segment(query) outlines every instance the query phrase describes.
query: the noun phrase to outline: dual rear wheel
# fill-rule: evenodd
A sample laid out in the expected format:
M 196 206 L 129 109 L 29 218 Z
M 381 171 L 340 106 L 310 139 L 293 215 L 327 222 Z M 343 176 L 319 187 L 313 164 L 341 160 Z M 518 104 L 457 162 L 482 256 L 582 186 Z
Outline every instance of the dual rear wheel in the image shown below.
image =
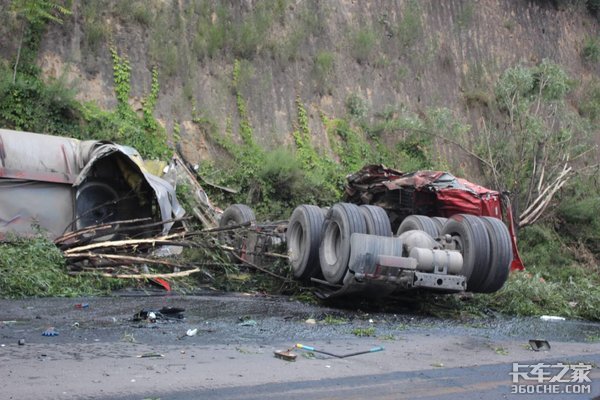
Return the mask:
M 456 246 L 463 256 L 463 266 L 460 274 L 467 278 L 467 290 L 474 292 L 491 293 L 500 289 L 508 277 L 509 270 L 513 257 L 510 235 L 506 226 L 501 220 L 491 217 L 480 217 L 464 214 L 458 214 L 448 218 L 419 216 L 415 215 L 407 217 L 400 226 L 398 234 L 405 232 L 406 225 L 425 231 L 433 237 L 450 235 Z
M 346 274 L 350 257 L 350 238 L 353 233 L 362 233 L 380 236 L 392 236 L 391 226 L 388 216 L 382 208 L 369 205 L 358 206 L 350 203 L 339 203 L 326 210 L 310 205 L 301 205 L 295 209 L 288 224 L 287 236 L 288 250 L 294 276 L 299 279 L 306 280 L 323 277 L 327 282 L 334 284 L 341 284 Z
M 368 205 L 359 206 L 348 203 L 339 203 L 326 210 L 310 205 L 301 205 L 295 209 L 288 224 L 287 237 L 288 249 L 294 276 L 299 279 L 307 281 L 313 278 L 323 278 L 331 284 L 341 284 L 346 275 L 350 256 L 350 238 L 353 233 L 363 233 L 380 236 L 392 236 L 389 218 L 382 208 Z M 434 238 L 449 235 L 463 256 L 463 266 L 460 274 L 467 278 L 467 290 L 474 292 L 491 293 L 500 289 L 508 277 L 509 267 L 513 257 L 510 236 L 508 230 L 502 221 L 496 218 L 459 214 L 448 218 L 413 215 L 404 219 L 397 234 L 412 230 L 424 231 Z

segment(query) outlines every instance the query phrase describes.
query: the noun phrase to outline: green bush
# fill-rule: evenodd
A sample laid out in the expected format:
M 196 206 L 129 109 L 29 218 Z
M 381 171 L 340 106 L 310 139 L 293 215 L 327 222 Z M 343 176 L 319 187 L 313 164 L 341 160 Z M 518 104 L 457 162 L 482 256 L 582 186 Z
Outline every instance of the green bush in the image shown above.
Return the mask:
M 75 91 L 71 88 L 66 87 L 61 80 L 54 80 L 46 84 L 36 77 L 19 72 L 13 84 L 11 74 L 5 70 L 0 72 L 0 125 L 6 128 L 59 135 L 63 135 L 67 132 L 74 132 L 78 136 L 79 103 L 74 99 Z
M 356 93 L 352 93 L 346 98 L 345 102 L 345 106 L 347 111 L 350 116 L 354 118 L 359 119 L 366 117 L 368 109 L 367 103 L 363 97 Z
M 350 38 L 350 54 L 361 64 L 368 62 L 371 58 L 375 51 L 377 40 L 375 33 L 370 28 L 366 27 L 366 28 L 359 29 L 351 33 Z
M 552 227 L 540 224 L 537 224 L 521 229 L 519 233 L 519 248 L 522 249 L 521 254 L 524 263 L 528 269 L 541 270 L 552 268 L 553 269 L 559 269 L 565 265 L 570 266 L 574 261 L 568 256 L 561 237 Z
M 399 23 L 397 29 L 397 33 L 399 37 L 399 43 L 404 48 L 409 48 L 416 44 L 423 34 L 423 28 L 421 20 L 421 11 L 419 7 L 419 3 L 415 0 L 411 0 L 404 8 L 402 15 L 402 18 Z
M 313 72 L 316 81 L 319 86 L 318 90 L 322 93 L 329 92 L 330 81 L 331 75 L 334 69 L 334 54 L 330 52 L 326 51 L 321 51 L 317 53 L 314 59 L 314 63 Z
M 115 90 L 120 104 L 116 111 L 104 111 L 92 103 L 81 103 L 75 99 L 76 89 L 69 86 L 61 79 L 54 79 L 46 83 L 41 79 L 39 70 L 25 65 L 17 74 L 13 84 L 12 75 L 7 68 L 0 67 L 0 124 L 3 128 L 72 137 L 83 140 L 110 140 L 136 148 L 144 158 L 165 158 L 169 152 L 166 142 L 166 133 L 163 127 L 158 124 L 152 114 L 159 89 L 157 71 L 153 70 L 151 91 L 143 102 L 143 117 L 138 116 L 131 108 L 128 103 L 130 87 L 130 68 L 126 60 L 117 56 L 114 60 L 115 66 Z
M 574 258 L 576 254 L 569 246 L 569 242 L 577 239 L 570 235 L 570 231 L 561 228 L 560 234 L 550 225 L 536 224 L 522 229 L 519 234 L 519 248 L 526 270 L 513 272 L 503 288 L 498 292 L 487 295 L 476 295 L 474 304 L 465 306 L 469 309 L 479 311 L 490 308 L 508 315 L 538 316 L 543 314 L 556 315 L 572 318 L 582 318 L 592 320 L 600 320 L 600 277 L 594 265 L 583 265 Z M 586 218 L 597 219 L 598 211 L 589 205 L 589 201 L 585 200 L 569 206 L 561 206 L 561 215 L 575 225 L 587 232 L 586 224 L 581 222 Z M 597 228 L 590 227 L 590 232 Z
M 591 195 L 594 197 L 585 197 L 579 200 L 575 199 L 563 202 L 558 211 L 557 215 L 563 222 L 561 230 L 568 234 L 570 239 L 584 244 L 596 257 L 600 257 L 600 197 Z
M 600 80 L 594 78 L 590 83 L 586 85 L 583 95 L 579 103 L 579 111 L 581 115 L 588 118 L 593 122 L 600 121 Z
M 598 63 L 600 60 L 600 37 L 588 37 L 585 41 L 582 50 L 581 55 L 583 59 L 587 62 L 592 63 Z
M 282 201 L 291 204 L 295 202 L 302 203 L 300 202 L 311 201 L 310 196 L 314 191 L 303 170 L 300 161 L 290 152 L 284 149 L 278 149 L 271 152 L 267 152 L 258 172 L 258 178 L 269 185 L 269 198 L 275 201 Z
M 69 297 L 73 296 L 107 294 L 110 290 L 124 286 L 122 281 L 99 277 L 84 276 L 71 276 L 66 273 L 65 261 L 59 249 L 50 241 L 41 235 L 31 238 L 13 238 L 6 242 L 0 243 L 0 296 L 7 298 L 20 298 L 32 296 L 44 297 L 57 296 L 64 296 Z

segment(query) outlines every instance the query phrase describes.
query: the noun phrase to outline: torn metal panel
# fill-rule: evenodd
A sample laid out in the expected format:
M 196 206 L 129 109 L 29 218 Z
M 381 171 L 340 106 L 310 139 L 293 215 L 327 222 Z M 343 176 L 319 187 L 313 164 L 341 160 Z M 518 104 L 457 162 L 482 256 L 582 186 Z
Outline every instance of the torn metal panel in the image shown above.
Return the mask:
M 81 163 L 79 159 L 78 145 L 79 141 L 74 139 L 44 135 L 0 129 L 0 178 L 10 178 L 36 181 L 72 184 L 75 180 L 79 172 Z
M 113 188 L 120 190 L 118 200 L 124 203 L 117 212 L 116 220 L 122 219 L 139 218 L 152 216 L 151 204 L 143 199 L 149 199 L 148 191 L 150 187 L 157 202 L 160 210 L 160 216 L 163 221 L 181 217 L 186 213 L 177 200 L 174 188 L 166 181 L 146 171 L 141 157 L 137 151 L 131 147 L 99 142 L 92 143 L 84 142 L 86 155 L 90 158 L 74 183 L 75 188 L 82 188 L 88 182 L 103 182 L 107 180 L 114 182 Z M 167 233 L 174 223 L 169 221 L 163 225 L 162 233 Z M 135 200 L 131 206 L 131 199 Z
M 359 171 L 348 176 L 344 196 L 344 201 L 359 204 L 369 204 L 378 206 L 385 209 L 390 219 L 393 232 L 397 230 L 403 220 L 410 215 L 423 215 L 431 217 L 450 217 L 456 214 L 467 214 L 479 216 L 486 216 L 507 220 L 510 231 L 514 258 L 511 269 L 524 269 L 518 252 L 516 239 L 514 232 L 512 213 L 508 197 L 497 191 L 489 189 L 443 171 L 419 171 L 407 173 L 396 170 L 380 165 L 367 165 Z
M 143 160 L 135 149 L 108 142 L 96 141 L 80 141 L 75 139 L 0 129 L 0 235 L 10 232 L 21 233 L 33 233 L 32 225 L 38 225 L 52 237 L 60 236 L 67 231 L 101 223 L 142 218 L 165 222 L 160 229 L 164 234 L 172 227 L 171 219 L 183 216 L 184 211 L 177 201 L 174 188 L 164 180 L 147 172 L 144 167 Z
M 34 230 L 33 226 L 37 225 L 49 232 L 57 232 L 56 236 L 63 232 L 73 218 L 74 212 L 74 202 L 71 185 L 11 179 L 0 179 L 0 241 L 8 231 L 17 234 L 31 234 Z

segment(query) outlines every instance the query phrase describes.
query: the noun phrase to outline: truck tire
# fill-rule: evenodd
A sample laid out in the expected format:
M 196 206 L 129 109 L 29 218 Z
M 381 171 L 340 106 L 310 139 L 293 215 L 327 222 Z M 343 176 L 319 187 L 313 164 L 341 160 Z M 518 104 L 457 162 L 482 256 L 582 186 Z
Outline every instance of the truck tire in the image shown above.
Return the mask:
M 118 221 L 120 219 L 118 207 L 119 196 L 115 189 L 108 184 L 102 181 L 88 181 L 77 188 L 76 195 L 76 228 L 81 229 L 90 226 Z
M 358 206 L 354 204 L 346 203 L 337 203 L 328 212 L 323 225 L 322 238 L 319 250 L 319 255 L 321 270 L 325 279 L 330 283 L 337 284 L 341 283 L 347 271 L 350 255 L 350 238 L 353 233 L 366 233 L 367 231 L 365 220 Z
M 219 227 L 222 228 L 230 226 L 240 225 L 249 222 L 254 223 L 257 221 L 254 213 L 250 207 L 244 204 L 233 204 L 226 208 L 219 220 Z M 245 244 L 245 238 L 235 231 L 224 231 L 219 234 L 218 237 L 221 243 L 234 248 L 233 254 L 242 257 L 244 252 L 243 248 Z M 230 260 L 237 263 L 239 259 L 231 255 Z
M 509 232 L 505 224 L 499 219 L 491 217 L 481 217 L 487 231 L 490 241 L 490 266 L 487 277 L 479 291 L 483 293 L 492 293 L 497 291 L 502 288 L 508 277 L 510 267 L 513 257 L 512 245 Z
M 288 224 L 286 235 L 288 252 L 294 277 L 301 280 L 307 281 L 320 275 L 319 252 L 323 222 L 325 218 L 325 214 L 321 208 L 313 205 L 299 205 L 293 212 Z
M 440 235 L 444 225 L 447 221 L 447 218 L 441 217 L 432 217 L 431 220 L 433 221 L 437 228 L 438 232 L 438 236 Z
M 490 242 L 486 228 L 483 222 L 476 216 L 464 214 L 457 214 L 448 219 L 442 230 L 441 235 L 450 234 L 457 243 L 457 248 L 461 253 L 463 257 L 463 266 L 460 274 L 467 278 L 467 290 L 475 292 L 479 291 L 487 275 L 489 269 L 490 255 Z
M 426 232 L 430 236 L 435 239 L 439 234 L 436 224 L 429 217 L 421 215 L 410 215 L 403 220 L 397 232 L 397 236 L 407 231 L 414 230 L 420 230 Z
M 94 180 L 86 182 L 77 188 L 75 199 L 75 208 L 76 216 L 75 225 L 76 229 L 80 229 L 95 225 L 113 223 L 113 230 L 118 230 L 119 225 L 114 223 L 125 218 L 122 218 L 119 205 L 122 199 L 114 188 L 107 182 Z M 118 234 L 113 233 L 96 237 L 90 232 L 90 237 L 95 241 L 105 241 L 114 240 Z
M 384 209 L 380 207 L 371 205 L 361 205 L 359 209 L 365 219 L 367 234 L 380 236 L 391 237 L 392 235 L 391 224 L 388 216 Z

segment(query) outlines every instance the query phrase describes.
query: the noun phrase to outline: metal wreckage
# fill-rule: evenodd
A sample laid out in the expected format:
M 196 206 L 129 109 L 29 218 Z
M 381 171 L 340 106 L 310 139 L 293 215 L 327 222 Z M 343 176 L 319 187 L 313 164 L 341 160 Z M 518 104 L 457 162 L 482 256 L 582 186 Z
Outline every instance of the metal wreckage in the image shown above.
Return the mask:
M 506 281 L 510 269 L 524 269 L 517 248 L 510 204 L 507 196 L 442 171 L 421 171 L 405 173 L 379 165 L 368 165 L 358 172 L 348 176 L 343 201 L 325 210 L 311 205 L 301 205 L 293 211 L 287 230 L 287 244 L 295 277 L 313 282 L 318 286 L 317 293 L 323 298 L 345 295 L 369 295 L 382 297 L 413 289 L 422 289 L 449 293 L 465 291 L 489 293 L 499 290 Z M 502 221 L 503 216 L 507 221 L 508 227 Z
M 139 153 L 134 148 L 101 141 L 81 141 L 70 138 L 0 129 L 0 235 L 12 232 L 24 234 L 32 232 L 33 227 L 38 226 L 48 233 L 51 238 L 56 238 L 67 232 L 102 223 L 130 220 L 160 220 L 164 222 L 158 229 L 136 232 L 142 234 L 168 233 L 173 224 L 172 220 L 183 215 L 184 211 L 177 200 L 173 186 L 164 180 L 148 172 Z
M 490 293 L 499 290 L 507 279 L 509 269 L 523 269 L 516 244 L 510 204 L 507 196 L 440 171 L 401 172 L 378 165 L 370 165 L 349 176 L 342 202 L 323 208 L 313 205 L 298 205 L 287 222 L 258 223 L 251 208 L 242 204 L 233 204 L 223 211 L 212 205 L 191 167 L 175 152 L 164 179 L 150 173 L 135 149 L 108 142 L 75 140 L 68 138 L 0 129 L 0 240 L 8 233 L 31 234 L 38 227 L 46 231 L 74 264 L 96 266 L 156 263 L 176 268 L 175 275 L 197 272 L 198 268 L 180 271 L 178 263 L 163 259 L 165 246 L 209 242 L 229 251 L 233 262 L 241 262 L 266 273 L 272 257 L 282 256 L 276 250 L 285 246 L 294 278 L 312 285 L 320 298 L 363 296 L 384 297 L 415 289 L 449 293 L 466 291 Z M 183 209 L 177 201 L 174 188 L 182 175 L 193 190 L 196 206 L 191 210 L 206 228 L 199 232 L 188 232 Z M 174 274 L 145 275 L 158 278 Z

